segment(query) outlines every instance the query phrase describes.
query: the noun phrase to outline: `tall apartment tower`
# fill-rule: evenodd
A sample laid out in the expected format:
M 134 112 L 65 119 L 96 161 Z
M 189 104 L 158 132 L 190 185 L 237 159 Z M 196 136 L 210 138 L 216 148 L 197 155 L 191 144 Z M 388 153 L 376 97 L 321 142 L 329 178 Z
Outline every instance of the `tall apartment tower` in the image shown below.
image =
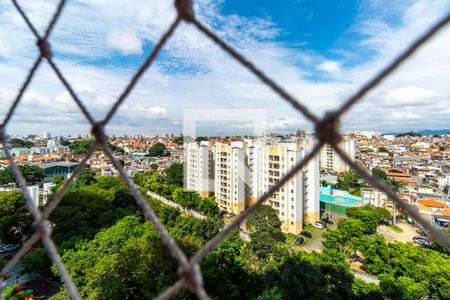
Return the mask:
M 185 144 L 186 153 L 185 182 L 185 189 L 196 191 L 202 196 L 209 196 L 214 190 L 214 182 L 212 179 L 213 170 L 212 145 L 206 141 L 202 141 L 200 144 L 196 142 Z
M 233 213 L 238 214 L 246 208 L 248 196 L 248 174 L 246 156 L 243 142 L 232 142 L 230 143 L 216 143 L 213 148 L 214 166 L 215 171 L 214 175 L 215 187 L 215 194 L 216 200 L 220 208 Z
M 277 212 L 282 224 L 283 231 L 297 234 L 302 230 L 303 224 L 318 221 L 320 216 L 319 191 L 319 163 L 318 156 L 311 161 L 268 199 L 265 204 L 270 206 Z M 269 189 L 278 182 L 280 178 L 284 175 L 297 163 L 302 160 L 310 149 L 310 145 L 295 143 L 278 143 L 269 145 L 259 144 L 255 144 L 249 147 L 248 153 L 249 157 L 249 165 L 251 182 L 250 191 L 250 204 L 254 203 L 261 196 Z
M 349 166 L 336 152 L 329 144 L 325 144 L 322 148 L 320 152 L 320 169 L 327 172 L 338 173 L 343 173 L 350 170 Z M 355 140 L 348 137 L 344 135 L 344 139 L 340 142 L 339 146 L 353 161 L 355 158 Z

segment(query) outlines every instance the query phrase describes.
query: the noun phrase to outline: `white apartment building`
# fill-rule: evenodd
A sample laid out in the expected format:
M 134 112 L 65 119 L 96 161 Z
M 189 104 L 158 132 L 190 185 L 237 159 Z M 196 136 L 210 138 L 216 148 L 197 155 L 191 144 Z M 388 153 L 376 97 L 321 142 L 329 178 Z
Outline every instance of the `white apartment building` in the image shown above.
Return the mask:
M 214 194 L 219 207 L 224 210 L 239 214 L 260 197 L 297 163 L 302 160 L 310 149 L 310 144 L 289 143 L 243 142 L 233 142 L 229 143 L 216 143 L 212 146 L 203 146 L 193 143 L 186 145 L 187 160 L 186 185 L 187 189 L 202 192 L 208 187 L 199 183 L 206 178 L 208 162 L 206 152 L 212 147 L 212 155 L 208 158 L 214 164 L 213 183 L 209 187 L 214 186 Z M 268 199 L 265 204 L 274 208 L 282 222 L 283 231 L 298 234 L 305 223 L 312 223 L 319 220 L 320 212 L 319 185 L 319 157 L 317 156 Z M 198 158 L 202 152 L 202 159 Z
M 311 161 L 268 199 L 265 204 L 274 208 L 282 222 L 282 227 L 283 231 L 298 234 L 302 229 L 304 223 L 313 223 L 319 220 L 320 215 L 319 182 L 319 160 L 317 156 Z M 254 203 L 261 196 L 274 185 L 291 169 L 300 161 L 305 157 L 310 148 L 308 145 L 296 143 L 279 143 L 275 144 L 255 144 L 249 147 L 249 162 L 251 183 L 250 192 L 250 204 Z
M 348 165 L 336 152 L 329 144 L 325 144 L 322 148 L 320 152 L 320 169 L 327 172 L 336 173 L 343 173 L 352 169 Z M 351 139 L 345 136 L 339 145 L 342 150 L 353 160 L 355 159 L 355 140 Z
M 246 146 L 243 142 L 233 142 L 229 143 L 217 143 L 213 146 L 214 172 L 214 194 L 219 207 L 224 210 L 238 214 L 244 210 L 248 204 L 248 198 L 249 192 L 247 158 L 245 154 Z
M 185 145 L 186 153 L 185 181 L 184 184 L 186 189 L 196 191 L 203 196 L 207 196 L 214 191 L 212 176 L 213 167 L 212 150 L 209 142 L 202 141 L 200 144 L 196 143 L 189 143 Z

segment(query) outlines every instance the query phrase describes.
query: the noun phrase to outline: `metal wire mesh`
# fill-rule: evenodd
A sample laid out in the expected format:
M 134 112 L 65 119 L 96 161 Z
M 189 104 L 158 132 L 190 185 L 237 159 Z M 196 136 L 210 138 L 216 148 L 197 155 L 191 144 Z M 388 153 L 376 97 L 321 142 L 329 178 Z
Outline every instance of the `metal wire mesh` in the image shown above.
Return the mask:
M 209 299 L 204 287 L 199 264 L 206 255 L 217 247 L 220 243 L 232 230 L 236 228 L 266 200 L 300 170 L 317 154 L 325 143 L 329 143 L 345 161 L 365 179 L 375 187 L 385 192 L 392 201 L 410 215 L 439 242 L 450 247 L 450 237 L 435 228 L 421 217 L 410 205 L 402 201 L 386 183 L 373 176 L 363 167 L 352 161 L 338 146 L 341 137 L 339 133 L 339 118 L 362 98 L 368 92 L 390 75 L 396 68 L 413 55 L 416 51 L 440 30 L 450 22 L 450 12 L 429 28 L 374 77 L 365 84 L 338 109 L 319 118 L 262 71 L 233 48 L 195 17 L 191 0 L 175 0 L 177 16 L 168 29 L 161 37 L 145 61 L 137 71 L 104 118 L 96 121 L 74 91 L 53 59 L 48 39 L 67 1 L 61 0 L 43 36 L 39 34 L 16 0 L 11 1 L 26 23 L 36 40 L 39 53 L 5 118 L 0 127 L 0 141 L 3 145 L 13 173 L 31 210 L 36 231 L 1 271 L 0 275 L 3 279 L 12 268 L 30 249 L 41 238 L 50 258 L 58 269 L 72 299 L 81 299 L 78 292 L 63 263 L 51 238 L 51 229 L 47 220 L 51 213 L 59 203 L 96 149 L 100 147 L 111 160 L 136 201 L 141 207 L 146 217 L 153 223 L 167 247 L 180 265 L 180 279 L 160 295 L 157 299 L 167 299 L 175 295 L 183 288 L 189 289 L 200 299 Z M 301 113 L 315 125 L 315 132 L 318 142 L 309 154 L 297 164 L 252 205 L 243 212 L 212 239 L 189 260 L 158 219 L 156 215 L 137 188 L 132 182 L 108 145 L 108 138 L 105 133 L 105 127 L 139 80 L 155 59 L 162 48 L 181 22 L 190 23 L 246 68 Z M 31 205 L 32 201 L 27 189 L 27 184 L 6 144 L 7 138 L 5 129 L 21 100 L 37 69 L 43 60 L 47 61 L 91 126 L 96 142 L 89 150 L 85 157 L 43 212 Z

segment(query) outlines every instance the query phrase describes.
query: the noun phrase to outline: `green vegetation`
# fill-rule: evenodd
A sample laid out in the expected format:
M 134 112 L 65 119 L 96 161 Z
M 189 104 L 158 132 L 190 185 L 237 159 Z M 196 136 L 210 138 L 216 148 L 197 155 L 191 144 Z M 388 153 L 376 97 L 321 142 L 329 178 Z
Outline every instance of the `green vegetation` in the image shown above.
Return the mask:
M 310 253 L 292 251 L 285 242 L 285 235 L 281 233 L 281 224 L 274 210 L 268 206 L 261 206 L 246 222 L 252 241 L 247 243 L 240 240 L 238 231 L 234 231 L 200 263 L 206 291 L 214 299 L 446 299 L 450 298 L 450 255 L 408 243 L 386 243 L 383 237 L 374 234 L 379 220 L 389 218 L 389 212 L 367 206 L 347 209 L 348 218 L 339 220 L 335 231 L 326 231 L 323 251 Z M 144 216 L 124 183 L 117 177 L 98 177 L 86 169 L 50 216 L 50 221 L 53 225 L 53 237 L 63 261 L 84 299 L 152 299 L 179 279 L 179 265 L 171 255 L 156 229 Z M 217 205 L 212 197 L 201 198 L 198 194 L 184 191 L 179 187 L 166 181 L 167 175 L 154 171 L 135 174 L 134 181 L 137 185 L 154 191 L 188 207 L 196 208 L 205 205 L 210 217 L 203 220 L 184 214 L 178 209 L 165 205 L 147 196 L 146 201 L 186 255 L 190 257 L 225 226 L 217 215 Z M 22 260 L 25 270 L 38 272 L 42 278 L 51 279 L 58 273 L 47 258 L 46 250 L 37 244 Z M 24 215 L 24 203 L 19 194 L 0 193 L 0 213 L 7 217 Z M 348 261 L 356 257 L 362 261 L 364 270 L 380 278 L 380 286 L 355 279 L 349 269 Z M 196 299 L 186 290 L 177 295 L 176 299 Z M 68 299 L 67 290 L 55 295 L 52 299 Z M 9 294 L 13 297 L 14 289 L 10 288 Z M 304 227 L 309 231 L 315 234 L 312 228 Z
M 281 222 L 278 217 L 276 211 L 271 207 L 266 205 L 262 205 L 247 219 L 246 224 L 247 229 L 250 231 L 250 235 L 251 241 L 248 246 L 251 251 L 260 259 L 268 258 L 270 255 L 274 254 L 277 243 L 285 241 L 285 237 L 281 230 Z
M 387 217 L 389 213 L 380 209 L 376 210 L 367 206 L 360 208 L 354 208 L 347 210 L 349 218 L 340 220 L 337 230 L 327 233 L 324 243 L 324 251 L 334 250 L 343 253 L 349 258 L 357 252 L 361 253 L 365 269 L 368 273 L 377 275 L 380 280 L 380 288 L 375 294 L 378 298 L 391 299 L 446 299 L 450 297 L 450 255 L 418 246 L 408 243 L 386 243 L 383 237 L 377 235 L 369 236 L 374 230 L 374 220 Z
M 69 145 L 69 148 L 73 154 L 77 155 L 80 154 L 84 154 L 97 142 L 94 140 L 82 140 L 78 141 L 75 141 Z
M 184 141 L 184 137 L 182 136 L 177 136 L 179 137 L 175 137 L 173 141 L 177 144 L 179 145 L 183 145 Z
M 11 148 L 30 148 L 34 146 L 34 143 L 17 138 L 11 138 L 8 142 L 11 146 Z
M 164 172 L 165 179 L 164 179 L 168 184 L 175 185 L 179 187 L 183 186 L 184 170 L 184 165 L 181 163 L 177 163 L 170 165 Z
M 148 151 L 149 155 L 153 157 L 167 155 L 168 152 L 164 144 L 162 143 L 157 143 L 151 147 Z
M 360 186 L 358 182 L 360 178 L 359 174 L 355 171 L 351 170 L 337 177 L 337 181 L 336 188 L 341 189 L 347 191 L 352 194 L 357 195 L 361 194 L 360 193 Z
M 384 180 L 387 180 L 387 173 L 383 170 L 379 168 L 374 168 L 372 171 L 372 175 L 376 176 Z
M 22 233 L 19 227 L 19 223 L 24 222 L 31 222 L 31 215 L 27 211 L 26 202 L 24 198 L 20 192 L 13 191 L 9 192 L 0 192 L 0 240 L 3 242 L 17 242 L 21 237 Z
M 186 208 L 194 209 L 207 215 L 213 217 L 218 215 L 219 210 L 214 196 L 206 197 L 201 197 L 198 193 L 191 191 L 186 191 L 181 188 L 183 176 L 182 174 L 183 168 L 182 164 L 175 164 L 170 167 L 162 174 L 156 171 L 149 171 L 135 174 L 133 180 L 136 185 L 154 192 Z
M 419 137 L 423 135 L 422 134 L 414 132 L 411 130 L 410 132 L 400 133 L 394 136 L 399 137 L 410 136 L 414 137 L 415 136 Z
M 383 147 L 379 147 L 378 150 L 378 152 L 385 153 L 390 153 L 390 152 L 387 148 Z
M 403 228 L 402 230 L 399 226 L 395 225 L 390 225 L 389 227 L 393 229 L 395 231 L 400 233 L 403 232 Z
M 46 177 L 43 171 L 39 166 L 27 164 L 18 166 L 18 167 L 25 179 L 28 184 L 33 184 L 40 183 Z M 0 185 L 3 185 L 15 182 L 15 179 L 10 166 L 0 170 Z

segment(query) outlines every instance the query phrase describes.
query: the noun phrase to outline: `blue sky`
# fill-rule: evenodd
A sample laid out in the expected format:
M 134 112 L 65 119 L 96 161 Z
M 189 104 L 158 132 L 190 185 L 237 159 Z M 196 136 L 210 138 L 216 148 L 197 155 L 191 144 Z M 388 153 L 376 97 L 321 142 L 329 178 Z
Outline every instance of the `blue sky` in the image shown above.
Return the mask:
M 228 1 L 194 0 L 197 17 L 318 115 L 339 105 L 428 26 L 450 9 L 450 0 L 422 1 L 398 1 L 376 0 L 359 1 L 265 0 Z M 298 129 L 311 130 L 308 121 L 190 25 L 181 24 L 156 61 L 118 112 L 109 128 L 110 133 L 175 133 L 183 131 L 183 112 L 187 109 L 220 109 L 253 109 L 267 112 L 266 130 L 280 132 L 292 132 Z M 55 58 L 65 75 L 96 118 L 102 117 L 175 16 L 175 11 L 170 1 L 143 1 L 131 0 L 97 1 L 69 1 L 51 37 Z M 389 131 L 449 128 L 450 98 L 450 79 L 449 31 L 448 27 L 390 78 L 370 94 L 344 118 L 342 131 L 352 129 Z M 88 132 L 84 119 L 47 65 L 42 64 L 8 128 L 8 133 L 38 133 L 45 130 L 57 134 L 72 134 Z M 0 114 L 4 116 L 37 53 L 32 36 L 10 2 L 4 0 L 0 5 L 0 70 L 2 77 L 0 84 Z M 57 1 L 19 1 L 39 30 L 43 31 Z M 230 116 L 230 121 L 207 129 L 213 134 L 234 132 L 238 134 L 250 129 L 247 124 Z

